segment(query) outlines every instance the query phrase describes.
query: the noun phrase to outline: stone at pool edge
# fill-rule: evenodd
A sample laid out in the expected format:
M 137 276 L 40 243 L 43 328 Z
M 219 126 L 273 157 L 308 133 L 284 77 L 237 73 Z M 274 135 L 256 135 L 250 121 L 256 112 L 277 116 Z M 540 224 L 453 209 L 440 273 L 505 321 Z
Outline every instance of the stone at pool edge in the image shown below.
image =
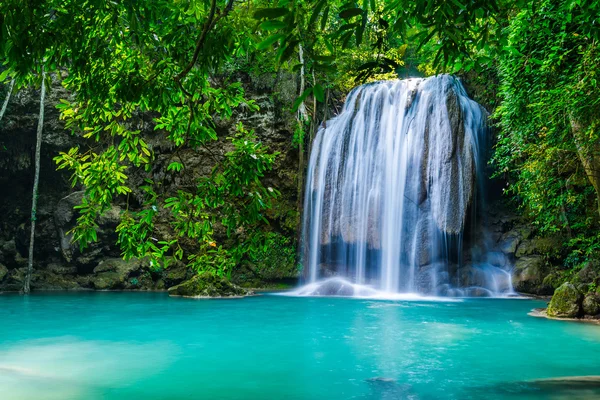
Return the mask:
M 583 300 L 582 306 L 584 314 L 588 315 L 593 316 L 600 314 L 600 295 L 593 293 L 588 293 Z
M 220 297 L 241 297 L 255 294 L 250 290 L 243 288 L 232 283 L 226 279 L 213 275 L 209 271 L 195 276 L 188 280 L 178 285 L 168 288 L 168 292 L 170 296 L 176 296 L 197 298 Z
M 583 295 L 577 289 L 573 284 L 567 282 L 561 285 L 555 292 L 547 308 L 547 313 L 549 317 L 564 318 L 575 318 L 581 316 L 582 310 Z

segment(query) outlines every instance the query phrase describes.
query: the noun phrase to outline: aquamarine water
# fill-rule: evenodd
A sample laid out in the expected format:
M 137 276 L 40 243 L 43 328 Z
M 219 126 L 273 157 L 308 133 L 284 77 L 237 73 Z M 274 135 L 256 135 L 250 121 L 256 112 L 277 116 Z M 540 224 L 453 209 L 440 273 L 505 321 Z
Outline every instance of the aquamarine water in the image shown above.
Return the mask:
M 338 298 L 297 298 L 268 295 L 236 300 L 198 300 L 170 298 L 164 293 L 57 293 L 28 296 L 0 295 L 0 399 L 43 399 L 312 399 L 491 399 L 574 398 L 572 385 L 553 385 L 529 382 L 534 379 L 583 375 L 600 375 L 600 326 L 553 321 L 527 316 L 530 309 L 545 305 L 542 301 L 511 299 L 468 299 L 460 301 L 381 301 Z M 594 398 L 600 394 L 594 387 L 587 387 L 583 393 Z

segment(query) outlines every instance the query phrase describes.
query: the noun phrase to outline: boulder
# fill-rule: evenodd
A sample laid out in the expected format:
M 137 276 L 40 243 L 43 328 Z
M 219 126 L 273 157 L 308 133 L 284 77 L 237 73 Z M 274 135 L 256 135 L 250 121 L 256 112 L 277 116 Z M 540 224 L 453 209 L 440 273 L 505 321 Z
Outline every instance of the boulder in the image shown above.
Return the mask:
M 162 286 L 170 287 L 175 286 L 181 283 L 186 280 L 190 279 L 196 274 L 193 270 L 180 261 L 172 261 L 168 267 L 162 271 L 162 275 L 160 281 L 162 281 Z
M 548 267 L 546 262 L 542 256 L 535 255 L 519 258 L 516 262 L 513 271 L 513 277 L 512 279 L 515 290 L 519 292 L 537 294 L 551 294 L 553 289 L 544 285 L 544 279 L 548 272 Z
M 74 266 L 56 263 L 50 263 L 46 268 L 46 270 L 52 273 L 60 275 L 73 275 L 77 273 L 77 268 Z
M 46 270 L 38 270 L 33 272 L 31 286 L 33 290 L 43 290 L 47 291 L 60 290 L 81 290 L 82 288 L 76 277 L 69 275 L 59 274 Z
M 583 295 L 576 288 L 573 284 L 566 282 L 556 290 L 547 308 L 547 315 L 551 317 L 562 318 L 575 318 L 580 316 L 582 312 L 582 307 Z
M 521 225 L 514 227 L 510 230 L 502 235 L 500 239 L 498 244 L 498 248 L 504 253 L 510 256 L 514 256 L 522 242 L 527 241 L 531 237 L 532 233 L 531 227 Z
M 584 298 L 582 304 L 582 308 L 585 315 L 595 316 L 600 314 L 600 295 L 593 293 L 588 293 Z
M 94 288 L 98 290 L 121 289 L 126 288 L 130 283 L 130 275 L 134 272 L 138 271 L 142 266 L 143 260 L 133 259 L 127 261 L 120 258 L 110 258 L 100 262 L 93 270 L 94 274 L 90 280 Z
M 577 275 L 578 279 L 581 283 L 593 283 L 600 278 L 600 262 L 593 260 L 595 261 L 589 261 L 584 264 L 583 268 L 579 271 Z
M 204 272 L 176 286 L 168 288 L 168 292 L 170 296 L 176 296 L 200 298 L 215 297 L 236 297 L 252 295 L 252 291 L 240 287 L 221 277 L 214 275 L 209 272 Z

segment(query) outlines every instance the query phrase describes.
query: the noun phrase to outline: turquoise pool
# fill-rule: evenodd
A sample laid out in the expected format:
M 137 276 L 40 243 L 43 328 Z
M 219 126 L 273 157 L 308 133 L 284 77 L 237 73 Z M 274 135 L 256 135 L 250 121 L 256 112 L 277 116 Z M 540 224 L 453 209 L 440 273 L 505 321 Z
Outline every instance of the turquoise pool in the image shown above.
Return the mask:
M 573 389 L 587 396 L 600 396 L 600 389 L 591 384 L 581 391 L 579 387 L 531 382 L 536 379 L 583 375 L 600 375 L 600 326 L 553 321 L 527 316 L 530 309 L 545 305 L 542 301 L 515 299 L 469 299 L 461 301 L 382 301 L 339 298 L 299 298 L 271 295 L 231 300 L 198 300 L 170 298 L 164 293 L 90 292 L 0 296 L 0 398 L 4 400 L 44 399 L 299 399 L 488 399 L 573 398 Z

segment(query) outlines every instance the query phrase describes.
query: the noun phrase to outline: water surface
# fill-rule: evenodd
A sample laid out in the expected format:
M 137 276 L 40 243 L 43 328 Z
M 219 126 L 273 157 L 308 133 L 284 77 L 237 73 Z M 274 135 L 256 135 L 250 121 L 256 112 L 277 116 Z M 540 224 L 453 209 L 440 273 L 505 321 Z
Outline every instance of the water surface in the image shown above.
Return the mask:
M 600 326 L 546 320 L 527 316 L 528 310 L 545 305 L 540 301 L 516 299 L 468 299 L 461 301 L 385 301 L 338 298 L 299 298 L 268 295 L 236 300 L 198 300 L 170 298 L 164 293 L 67 293 L 0 296 L 0 398 L 6 400 L 21 399 L 315 399 L 487 399 L 578 398 L 572 393 L 600 396 L 593 382 L 582 391 L 579 384 L 533 383 L 529 380 L 578 375 L 600 375 Z

